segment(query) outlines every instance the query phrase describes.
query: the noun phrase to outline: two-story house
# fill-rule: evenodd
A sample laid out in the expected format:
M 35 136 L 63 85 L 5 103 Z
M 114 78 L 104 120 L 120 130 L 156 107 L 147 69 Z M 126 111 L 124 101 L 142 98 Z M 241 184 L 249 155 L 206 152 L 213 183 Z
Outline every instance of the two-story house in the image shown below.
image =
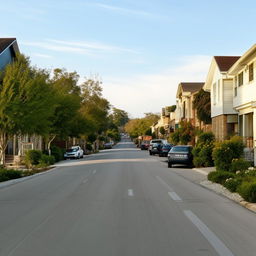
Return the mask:
M 200 125 L 199 121 L 197 118 L 195 109 L 193 107 L 193 102 L 195 94 L 199 92 L 205 84 L 201 82 L 192 82 L 184 83 L 186 82 L 181 82 L 178 86 L 176 97 L 176 106 L 175 117 L 176 129 L 181 121 L 186 121 L 191 122 L 194 127 L 199 127 Z
M 238 112 L 239 135 L 243 137 L 246 145 L 246 148 L 252 152 L 256 145 L 256 45 L 253 45 L 246 53 L 242 55 L 240 59 L 228 70 L 228 75 L 233 77 L 233 104 L 234 110 Z M 256 163 L 256 150 L 254 150 L 254 163 Z
M 212 126 L 212 130 L 217 140 L 221 141 L 229 137 L 238 133 L 238 118 L 237 111 L 233 107 L 233 82 L 232 78 L 228 73 L 229 68 L 241 57 L 238 56 L 214 56 L 211 63 L 203 90 L 211 92 L 211 108 Z

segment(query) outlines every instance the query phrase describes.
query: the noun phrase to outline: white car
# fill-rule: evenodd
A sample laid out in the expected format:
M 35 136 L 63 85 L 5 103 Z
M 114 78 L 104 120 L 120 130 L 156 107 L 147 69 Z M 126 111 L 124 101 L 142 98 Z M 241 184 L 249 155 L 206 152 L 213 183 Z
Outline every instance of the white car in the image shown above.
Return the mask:
M 76 159 L 83 158 L 83 155 L 84 153 L 80 146 L 73 146 L 69 149 L 67 149 L 64 155 L 64 158 L 65 160 L 69 158 L 71 159 L 72 158 Z

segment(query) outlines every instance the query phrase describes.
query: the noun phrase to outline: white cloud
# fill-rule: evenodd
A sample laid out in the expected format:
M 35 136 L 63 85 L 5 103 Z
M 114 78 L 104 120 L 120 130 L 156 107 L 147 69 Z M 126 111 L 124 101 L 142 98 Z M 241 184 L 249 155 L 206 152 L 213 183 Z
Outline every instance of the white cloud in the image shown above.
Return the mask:
M 204 82 L 207 74 L 211 59 L 211 56 L 188 56 L 180 59 L 180 65 L 173 67 L 167 68 L 161 72 L 153 74 L 145 74 L 135 77 L 119 78 L 104 78 L 103 81 L 104 95 L 113 105 L 129 112 L 134 117 L 143 116 L 144 113 L 149 112 L 160 112 L 161 108 L 165 106 L 175 104 L 177 87 L 180 82 Z
M 157 15 L 157 14 L 144 11 L 132 9 L 120 7 L 118 6 L 111 5 L 99 3 L 95 3 L 91 5 L 93 5 L 97 7 L 111 11 L 118 12 L 116 13 L 130 15 L 135 15 L 143 17 L 156 19 L 167 20 L 170 18 L 164 15 Z
M 52 58 L 52 56 L 44 54 L 38 53 L 34 53 L 33 55 L 40 58 L 44 58 L 47 59 Z
M 19 44 L 35 47 L 48 50 L 60 52 L 68 52 L 87 55 L 90 56 L 100 56 L 98 51 L 102 51 L 101 52 L 100 54 L 104 53 L 108 53 L 108 52 L 112 54 L 129 53 L 138 54 L 139 52 L 134 50 L 110 45 L 97 42 L 75 41 L 56 40 L 54 39 L 48 39 L 38 42 L 28 42 L 24 41 Z

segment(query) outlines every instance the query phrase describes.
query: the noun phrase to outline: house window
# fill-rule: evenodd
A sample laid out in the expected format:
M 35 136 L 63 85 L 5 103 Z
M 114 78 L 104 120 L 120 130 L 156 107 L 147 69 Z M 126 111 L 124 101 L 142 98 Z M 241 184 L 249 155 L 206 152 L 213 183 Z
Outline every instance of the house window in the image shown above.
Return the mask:
M 238 86 L 239 86 L 243 85 L 243 72 L 241 72 L 238 76 Z
M 216 83 L 214 83 L 213 86 L 213 102 L 215 106 L 216 103 Z
M 237 77 L 235 77 L 234 84 L 234 96 L 237 96 Z
M 249 82 L 252 81 L 253 81 L 254 77 L 254 70 L 253 63 L 249 65 Z

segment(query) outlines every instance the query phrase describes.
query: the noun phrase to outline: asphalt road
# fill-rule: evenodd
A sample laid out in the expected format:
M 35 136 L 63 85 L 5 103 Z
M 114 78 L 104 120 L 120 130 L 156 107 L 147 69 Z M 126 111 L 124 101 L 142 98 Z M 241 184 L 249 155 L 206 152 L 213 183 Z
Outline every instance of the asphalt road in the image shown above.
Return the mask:
M 202 175 L 186 168 L 176 168 L 168 169 L 164 159 L 156 156 L 149 156 L 147 151 L 139 151 L 132 143 L 122 142 L 112 150 L 108 150 L 81 160 L 68 160 L 59 164 L 58 168 L 48 173 L 5 188 L 0 189 L 0 256 L 7 256 L 143 256 L 192 256 L 196 255 L 247 256 L 256 256 L 256 215 L 237 204 L 198 185 Z

